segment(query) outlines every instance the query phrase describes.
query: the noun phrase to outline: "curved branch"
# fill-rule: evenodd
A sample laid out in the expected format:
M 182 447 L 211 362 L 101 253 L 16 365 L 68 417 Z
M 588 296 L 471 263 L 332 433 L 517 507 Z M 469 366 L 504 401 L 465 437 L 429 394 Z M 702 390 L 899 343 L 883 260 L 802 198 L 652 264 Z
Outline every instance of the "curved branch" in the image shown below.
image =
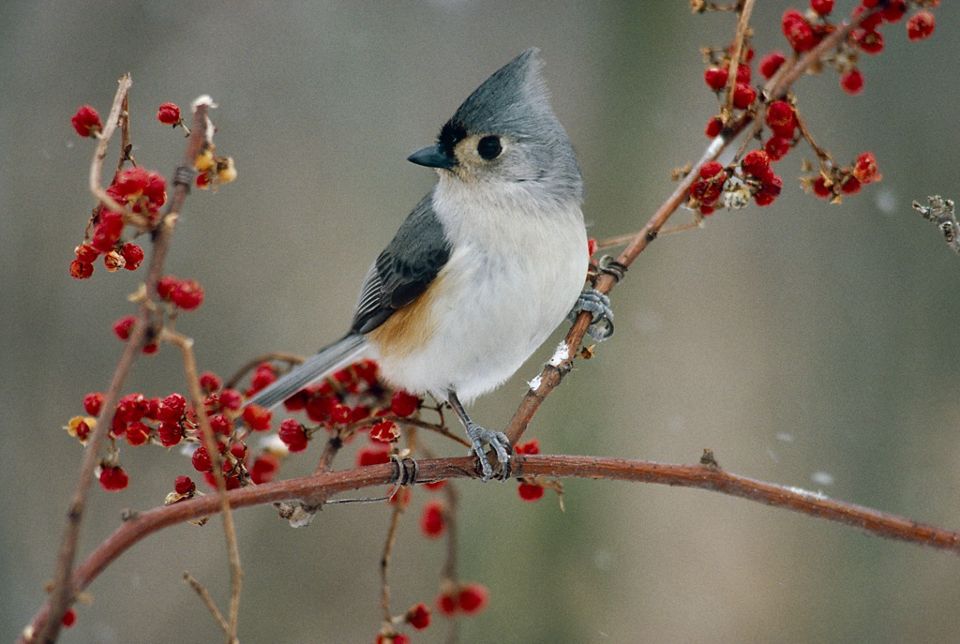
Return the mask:
M 724 471 L 714 464 L 680 465 L 612 458 L 581 456 L 531 455 L 513 457 L 514 476 L 570 477 L 629 481 L 705 489 L 856 527 L 876 536 L 919 544 L 960 554 L 960 533 L 828 497 L 801 489 L 764 482 Z M 76 593 L 84 589 L 111 563 L 132 546 L 153 533 L 170 526 L 218 512 L 221 506 L 217 495 L 207 495 L 171 505 L 148 510 L 126 521 L 98 546 L 74 572 L 71 586 Z M 234 509 L 299 498 L 328 498 L 337 493 L 396 482 L 398 467 L 394 462 L 246 487 L 228 492 L 229 504 Z M 450 478 L 478 478 L 474 457 L 457 457 L 417 461 L 417 483 Z M 49 613 L 49 601 L 37 614 L 28 630 L 34 632 L 44 627 Z M 30 641 L 29 632 L 20 641 Z
M 674 212 L 685 202 L 691 186 L 698 176 L 699 169 L 704 163 L 716 159 L 727 146 L 738 137 L 755 118 L 754 111 L 747 110 L 727 126 L 725 131 L 713 139 L 700 159 L 678 184 L 673 192 L 648 221 L 635 235 L 616 260 L 626 270 L 657 236 L 663 226 Z M 566 373 L 570 371 L 575 356 L 590 323 L 591 313 L 583 311 L 578 316 L 564 340 L 569 357 L 557 366 L 549 364 L 544 367 L 540 375 L 532 381 L 538 383 L 536 388 L 527 392 L 505 431 L 511 442 L 515 445 L 524 432 L 543 401 L 560 383 Z M 796 80 L 819 60 L 825 52 L 836 47 L 849 33 L 856 23 L 847 21 L 838 25 L 836 29 L 816 46 L 790 65 L 783 65 L 781 69 L 764 87 L 764 95 L 773 98 L 779 98 L 785 95 Z M 617 278 L 608 273 L 602 273 L 597 279 L 595 288 L 602 293 L 609 293 L 617 283 Z

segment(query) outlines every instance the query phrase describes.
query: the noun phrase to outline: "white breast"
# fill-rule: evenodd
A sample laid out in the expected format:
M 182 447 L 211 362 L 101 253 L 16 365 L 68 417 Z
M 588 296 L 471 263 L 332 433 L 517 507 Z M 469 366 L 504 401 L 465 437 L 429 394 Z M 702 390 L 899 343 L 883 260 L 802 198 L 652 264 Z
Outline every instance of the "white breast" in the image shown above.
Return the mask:
M 434 194 L 434 207 L 454 250 L 440 274 L 442 285 L 432 303 L 431 317 L 436 327 L 425 345 L 405 356 L 393 358 L 381 356 L 381 369 L 386 379 L 410 391 L 429 392 L 442 399 L 451 388 L 465 404 L 500 385 L 515 372 L 565 318 L 583 288 L 588 263 L 586 235 L 579 202 L 559 203 L 534 199 L 524 184 L 498 184 L 494 186 L 441 179 Z

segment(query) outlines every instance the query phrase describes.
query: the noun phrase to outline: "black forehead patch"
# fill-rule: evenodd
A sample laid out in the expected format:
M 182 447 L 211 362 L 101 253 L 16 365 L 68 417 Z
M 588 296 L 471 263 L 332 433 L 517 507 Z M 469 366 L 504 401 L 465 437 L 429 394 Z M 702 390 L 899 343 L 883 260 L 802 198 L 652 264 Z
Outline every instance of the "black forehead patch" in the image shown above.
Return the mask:
M 445 153 L 448 157 L 453 158 L 454 152 L 454 148 L 456 144 L 467 136 L 467 130 L 462 124 L 454 120 L 450 120 L 444 124 L 438 137 L 438 143 L 443 149 Z

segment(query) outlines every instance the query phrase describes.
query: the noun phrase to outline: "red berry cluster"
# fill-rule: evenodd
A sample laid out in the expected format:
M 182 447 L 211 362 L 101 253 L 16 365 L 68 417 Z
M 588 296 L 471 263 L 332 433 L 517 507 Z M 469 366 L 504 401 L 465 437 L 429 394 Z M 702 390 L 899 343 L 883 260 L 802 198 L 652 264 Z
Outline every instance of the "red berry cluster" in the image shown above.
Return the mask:
M 101 466 L 99 480 L 105 490 L 120 490 L 127 486 L 129 477 L 119 464 L 119 444 L 121 440 L 134 447 L 150 443 L 170 448 L 181 443 L 203 444 L 197 412 L 183 395 L 176 392 L 162 398 L 148 398 L 139 393 L 124 395 L 115 406 L 108 436 L 112 443 Z M 241 417 L 245 426 L 251 431 L 269 431 L 271 417 L 270 412 L 253 404 L 243 408 L 243 396 L 233 389 L 222 389 L 221 379 L 208 371 L 200 376 L 200 383 L 205 393 L 204 406 L 210 425 L 215 434 L 227 484 L 230 489 L 249 483 L 262 483 L 271 480 L 279 466 L 279 454 L 267 449 L 251 460 L 245 441 L 247 433 L 240 430 L 236 420 Z M 84 443 L 102 410 L 103 395 L 97 391 L 84 397 L 83 404 L 87 417 L 78 416 L 71 419 L 65 429 L 80 441 Z M 202 473 L 209 484 L 215 484 L 212 474 L 213 460 L 203 445 L 192 451 L 191 461 L 195 470 Z M 187 477 L 177 477 L 173 502 L 192 496 L 195 484 Z
M 330 432 L 340 432 L 343 440 L 349 440 L 355 432 L 369 431 L 370 443 L 357 451 L 357 464 L 363 466 L 390 462 L 390 445 L 399 439 L 400 429 L 398 423 L 384 416 L 408 417 L 416 413 L 421 405 L 420 398 L 401 391 L 393 392 L 383 387 L 378 378 L 378 366 L 373 360 L 362 360 L 336 372 L 322 382 L 299 391 L 284 402 L 287 412 L 302 412 L 310 425 L 293 418 L 285 419 L 280 425 L 279 438 L 292 453 L 306 450 L 313 434 L 322 428 Z M 251 384 L 251 392 L 258 391 L 272 382 L 278 376 L 272 367 L 261 365 L 255 371 Z
M 844 195 L 855 194 L 863 185 L 880 180 L 875 157 L 866 151 L 850 166 L 837 165 L 826 151 L 815 143 L 801 122 L 793 96 L 758 105 L 754 99 L 747 106 L 744 100 L 738 101 L 735 91 L 732 108 L 738 109 L 763 110 L 763 121 L 756 124 L 755 134 L 760 138 L 768 131 L 761 149 L 749 151 L 745 156 L 726 167 L 717 162 L 708 162 L 701 166 L 688 194 L 688 206 L 700 215 L 710 215 L 719 207 L 740 208 L 752 200 L 759 206 L 772 204 L 782 191 L 783 181 L 773 170 L 772 164 L 781 160 L 802 140 L 807 140 L 819 158 L 820 174 L 801 178 L 803 185 L 816 195 L 836 202 Z M 928 9 L 938 6 L 940 0 L 862 0 L 853 13 L 855 27 L 835 51 L 824 57 L 823 62 L 834 66 L 841 73 L 841 85 L 850 94 L 858 93 L 863 88 L 863 77 L 857 66 L 859 54 L 878 54 L 883 48 L 882 25 L 899 22 L 913 8 L 918 9 L 907 23 L 908 36 L 912 41 L 928 37 L 934 30 L 934 18 Z M 805 13 L 791 8 L 783 14 L 780 27 L 796 55 L 811 50 L 838 27 L 829 19 L 834 7 L 833 0 L 810 0 L 810 7 Z M 719 92 L 729 84 L 730 47 L 724 50 L 707 50 L 708 67 L 704 77 L 708 87 Z M 759 66 L 760 74 L 769 80 L 779 72 L 787 59 L 782 52 L 774 51 L 762 56 Z M 753 52 L 745 42 L 742 59 L 737 67 L 737 86 L 749 81 Z M 706 134 L 712 137 L 721 134 L 731 114 L 722 110 L 707 123 Z M 741 88 L 741 97 L 749 94 Z
M 172 304 L 178 308 L 187 311 L 193 310 L 199 307 L 204 299 L 204 289 L 196 280 L 188 279 L 182 280 L 172 275 L 164 275 L 157 282 L 156 288 L 157 294 L 161 299 Z
M 466 583 L 442 590 L 436 601 L 437 610 L 442 614 L 449 617 L 460 612 L 467 615 L 474 615 L 480 612 L 487 606 L 489 598 L 489 591 L 484 585 L 477 583 Z
M 864 88 L 864 79 L 858 65 L 859 54 L 876 55 L 884 49 L 884 39 L 880 28 L 886 23 L 897 23 L 911 10 L 911 5 L 921 9 L 908 20 L 906 29 L 909 40 L 920 40 L 929 37 L 934 32 L 935 22 L 933 14 L 922 7 L 936 7 L 940 0 L 862 0 L 853 13 L 853 19 L 858 21 L 857 26 L 830 61 L 840 73 L 840 84 L 843 90 L 850 94 L 858 94 Z M 812 49 L 827 35 L 837 29 L 829 17 L 833 10 L 834 1 L 830 0 L 810 0 L 810 10 L 805 14 L 795 9 L 789 9 L 783 15 L 781 22 L 783 33 L 795 52 L 801 53 Z
M 143 248 L 131 242 L 124 241 L 122 237 L 126 224 L 123 213 L 112 211 L 100 205 L 95 208 L 83 242 L 75 248 L 75 259 L 71 262 L 69 270 L 74 279 L 86 279 L 93 275 L 95 261 L 102 255 L 104 266 L 112 272 L 122 269 L 136 270 L 144 260 Z M 106 192 L 114 201 L 145 217 L 151 228 L 159 220 L 159 208 L 166 202 L 166 182 L 160 174 L 139 167 L 118 170 Z M 102 123 L 96 110 L 87 104 L 78 109 L 71 120 L 74 129 L 82 137 L 96 137 L 102 129 Z
M 878 181 L 882 178 L 875 156 L 870 152 L 863 152 L 857 158 L 852 165 L 839 167 L 832 164 L 822 164 L 819 174 L 802 179 L 805 187 L 819 197 L 830 200 L 835 203 L 839 203 L 843 195 L 848 195 L 858 193 L 862 186 Z

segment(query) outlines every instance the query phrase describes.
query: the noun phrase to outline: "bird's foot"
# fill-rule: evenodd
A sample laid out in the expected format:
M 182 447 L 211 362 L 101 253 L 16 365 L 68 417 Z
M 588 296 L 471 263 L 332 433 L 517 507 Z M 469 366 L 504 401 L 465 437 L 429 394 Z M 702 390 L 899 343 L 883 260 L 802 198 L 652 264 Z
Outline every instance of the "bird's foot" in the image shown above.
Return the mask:
M 599 342 L 608 339 L 614 332 L 613 319 L 613 313 L 608 296 L 591 287 L 583 289 L 569 317 L 574 320 L 581 311 L 591 312 L 591 323 L 587 330 L 588 334 L 595 340 Z
M 472 446 L 472 450 L 479 460 L 482 473 L 482 480 L 487 481 L 494 478 L 494 471 L 487 456 L 485 444 L 494 450 L 500 467 L 497 478 L 505 481 L 510 475 L 510 456 L 512 452 L 512 447 L 508 438 L 503 432 L 489 430 L 470 421 L 466 425 L 466 431 Z

